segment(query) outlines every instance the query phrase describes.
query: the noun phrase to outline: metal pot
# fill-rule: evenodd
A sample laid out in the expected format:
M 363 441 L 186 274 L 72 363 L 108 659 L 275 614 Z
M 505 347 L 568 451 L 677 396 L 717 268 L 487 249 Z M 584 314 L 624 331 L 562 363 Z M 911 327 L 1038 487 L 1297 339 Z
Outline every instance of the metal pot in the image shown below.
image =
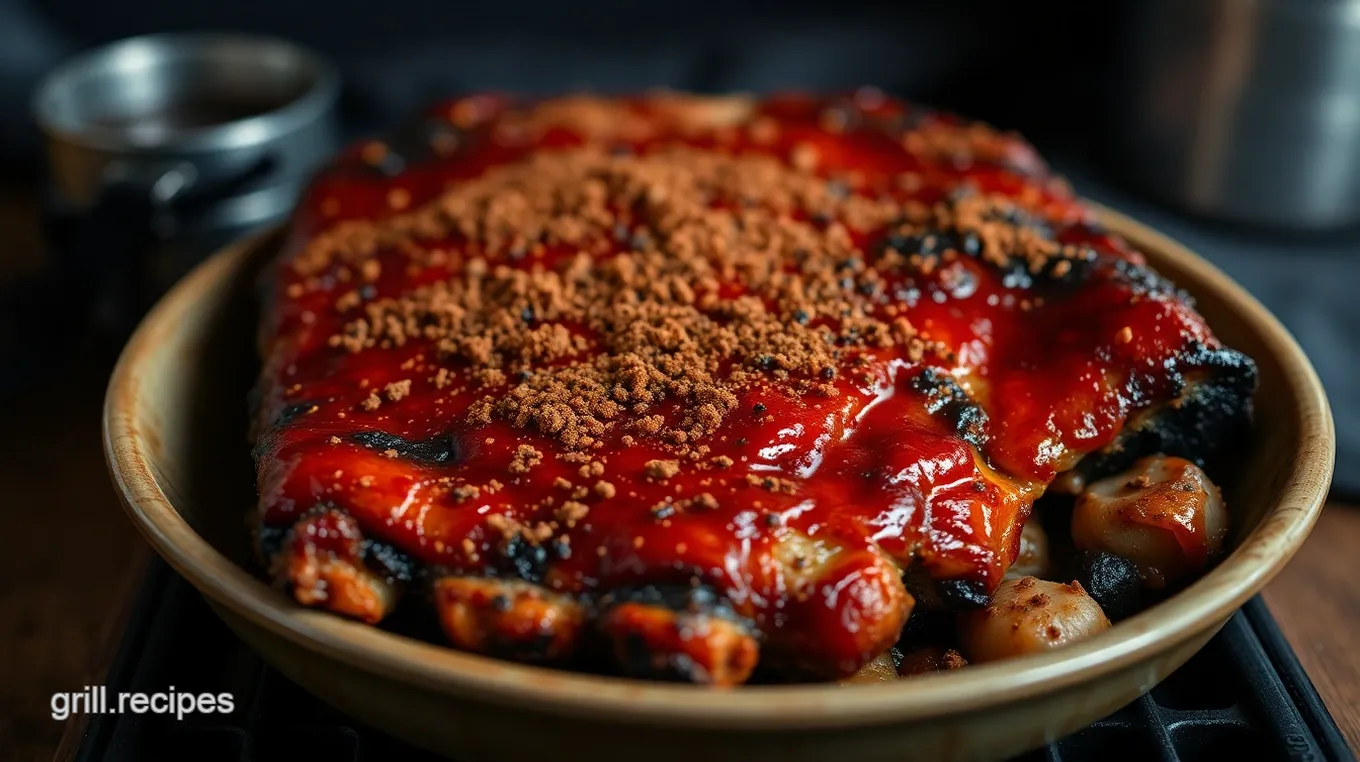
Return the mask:
M 128 39 L 85 53 L 55 69 L 40 85 L 32 108 L 45 137 L 50 170 L 46 228 L 58 269 L 47 278 L 47 287 L 77 297 L 66 302 L 87 307 L 91 322 L 116 345 L 155 298 L 197 262 L 230 239 L 287 215 L 312 172 L 338 148 L 338 75 L 326 60 L 292 43 L 268 38 L 212 34 L 165 34 Z
M 1116 88 L 1115 157 L 1125 174 L 1148 192 L 1198 213 L 1240 221 L 1293 228 L 1323 228 L 1360 220 L 1360 0 L 1149 0 L 1136 4 L 1129 23 L 1124 25 L 1122 86 Z
M 287 41 L 236 35 L 172 34 L 131 38 L 91 51 L 59 67 L 44 80 L 34 101 L 34 114 L 46 137 L 53 192 L 58 201 L 82 209 L 96 205 L 112 186 L 131 184 L 147 189 L 158 206 L 212 194 L 217 199 L 212 220 L 199 220 L 200 224 L 238 224 L 262 221 L 286 213 L 301 183 L 336 149 L 338 77 L 330 65 L 319 57 Z

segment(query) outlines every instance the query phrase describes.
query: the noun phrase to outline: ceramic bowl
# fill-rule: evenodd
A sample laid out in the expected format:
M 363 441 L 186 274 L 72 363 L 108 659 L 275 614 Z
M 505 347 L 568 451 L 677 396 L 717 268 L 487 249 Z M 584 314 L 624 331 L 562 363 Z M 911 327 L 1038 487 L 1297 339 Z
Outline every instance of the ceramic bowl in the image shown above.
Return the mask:
M 814 760 L 999 759 L 1050 742 L 1108 714 L 1152 688 L 1204 646 L 1236 609 L 1275 575 L 1302 543 L 1321 510 L 1332 472 L 1335 434 L 1324 392 L 1309 361 L 1279 322 L 1223 273 L 1177 244 L 1114 212 L 1102 212 L 1107 225 L 1146 252 L 1155 267 L 1197 297 L 1199 308 L 1222 340 L 1254 357 L 1261 368 L 1255 428 L 1234 471 L 1219 474 L 1235 520 L 1234 550 L 1220 565 L 1174 597 L 1088 640 L 1048 653 L 880 685 L 814 685 L 749 687 L 721 690 L 577 674 L 495 660 L 408 638 L 301 607 L 247 570 L 246 514 L 256 498 L 246 430 L 247 395 L 258 365 L 253 351 L 258 309 L 254 285 L 279 236 L 272 233 L 235 244 L 199 267 L 160 302 L 134 334 L 112 376 L 105 406 L 104 441 L 111 473 L 131 518 L 160 555 L 202 592 L 230 628 L 282 673 L 343 711 L 407 741 L 465 760 L 532 760 L 588 754 L 595 759 L 774 761 Z

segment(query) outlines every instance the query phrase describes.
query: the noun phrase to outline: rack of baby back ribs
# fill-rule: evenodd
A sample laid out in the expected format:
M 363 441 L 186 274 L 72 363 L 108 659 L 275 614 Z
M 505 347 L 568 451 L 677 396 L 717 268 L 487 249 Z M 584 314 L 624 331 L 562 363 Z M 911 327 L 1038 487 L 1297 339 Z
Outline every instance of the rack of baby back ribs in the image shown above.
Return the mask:
M 413 138 L 357 145 L 317 178 L 299 206 L 275 268 L 260 335 L 263 366 L 255 401 L 256 549 L 270 576 L 298 602 L 378 625 L 399 609 L 432 607 L 446 641 L 459 649 L 564 668 L 717 684 L 818 679 L 885 680 L 1052 648 L 1098 631 L 1186 585 L 1222 555 L 1232 515 L 1202 467 L 1248 426 L 1256 366 L 1216 339 L 1188 296 L 1148 267 L 1143 255 L 1105 229 L 1020 137 L 864 91 L 841 98 L 568 97 L 530 103 L 478 95 L 435 108 Z

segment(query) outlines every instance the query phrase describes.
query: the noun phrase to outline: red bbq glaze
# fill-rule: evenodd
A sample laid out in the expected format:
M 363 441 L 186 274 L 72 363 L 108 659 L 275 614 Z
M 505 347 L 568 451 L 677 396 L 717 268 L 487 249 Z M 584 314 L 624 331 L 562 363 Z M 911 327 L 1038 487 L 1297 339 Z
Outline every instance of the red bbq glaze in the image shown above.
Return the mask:
M 571 122 L 526 125 L 522 108 L 496 96 L 465 99 L 432 111 L 431 155 L 402 165 L 380 145 L 358 146 L 316 179 L 299 208 L 276 276 L 265 329 L 266 358 L 257 452 L 261 519 L 266 526 L 287 526 L 321 503 L 354 515 L 366 534 L 452 573 L 505 572 L 503 533 L 488 518 L 507 514 L 519 524 L 557 523 L 544 545 L 541 582 L 554 590 L 587 592 L 647 584 L 711 584 L 768 634 L 786 626 L 817 633 L 840 632 L 853 659 L 858 617 L 882 617 L 872 580 L 894 566 L 993 588 L 1017 553 L 1019 532 L 1031 504 L 1057 472 L 1110 442 L 1134 413 L 1176 393 L 1173 381 L 1193 346 L 1218 346 L 1203 321 L 1174 291 L 1151 287 L 1137 276 L 1141 256 L 1099 229 L 1091 216 L 1021 140 L 864 92 L 848 99 L 773 98 L 697 126 L 666 98 L 612 104 L 650 128 L 631 131 L 606 125 L 604 140 Z M 476 422 L 467 410 L 480 396 L 508 394 L 515 379 L 487 391 L 431 383 L 440 367 L 466 374 L 467 362 L 442 358 L 433 341 L 414 337 L 397 346 L 349 351 L 331 341 L 349 319 L 336 304 L 358 282 L 336 262 L 310 269 L 290 266 L 311 240 L 345 220 L 380 220 L 433 201 L 450 185 L 541 151 L 561 151 L 592 142 L 642 155 L 678 144 L 726 153 L 766 153 L 797 165 L 812 153 L 819 178 L 847 178 L 844 192 L 933 204 L 961 192 L 1004 195 L 1047 224 L 1058 240 L 1081 251 L 1068 278 L 1002 267 L 975 255 L 932 257 L 932 265 L 880 273 L 879 309 L 892 305 L 941 350 L 914 361 L 898 346 L 857 350 L 823 379 L 834 393 L 788 395 L 776 374 L 746 388 L 712 437 L 706 455 L 668 476 L 647 463 L 677 460 L 671 450 L 614 426 L 589 455 L 603 470 L 557 457 L 565 449 L 549 434 L 498 418 Z M 471 258 L 465 240 L 456 236 L 412 245 L 447 252 L 436 264 L 413 265 L 409 251 L 378 247 L 381 274 L 359 293 L 365 303 L 464 273 Z M 802 588 L 779 549 L 794 532 L 838 550 L 822 576 Z M 480 250 L 490 266 L 562 267 L 575 250 L 551 245 L 529 257 Z M 353 438 L 356 432 L 381 432 L 430 446 L 411 458 Z M 918 379 L 928 365 L 968 394 L 951 408 Z M 555 512 L 579 486 L 589 512 L 570 527 Z M 390 383 L 411 379 L 410 390 L 367 411 L 363 401 Z M 881 230 L 854 235 L 867 268 L 888 232 Z M 541 453 L 541 462 L 520 473 L 508 468 L 524 443 Z M 968 437 L 957 410 L 985 410 L 981 436 Z M 625 240 L 591 256 L 601 263 L 631 245 Z M 673 420 L 682 413 L 671 399 L 651 410 Z M 723 283 L 726 300 L 744 294 L 740 283 Z M 472 497 L 456 485 L 480 485 Z M 778 135 L 759 133 L 773 122 Z

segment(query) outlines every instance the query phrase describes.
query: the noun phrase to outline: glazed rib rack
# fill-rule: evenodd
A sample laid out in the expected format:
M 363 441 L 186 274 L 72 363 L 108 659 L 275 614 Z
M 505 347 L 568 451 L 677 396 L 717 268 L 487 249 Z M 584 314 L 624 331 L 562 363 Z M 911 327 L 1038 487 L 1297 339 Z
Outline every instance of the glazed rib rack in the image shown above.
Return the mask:
M 1217 341 L 1189 299 L 1101 226 L 1020 138 L 864 91 L 848 98 L 571 97 L 528 104 L 479 95 L 438 107 L 418 144 L 363 143 L 318 178 L 301 203 L 275 273 L 260 338 L 264 360 L 254 434 L 258 476 L 257 549 L 273 575 L 299 602 L 377 624 L 401 606 L 432 606 L 453 646 L 519 660 L 701 682 L 847 677 L 894 645 L 912 613 L 982 606 L 1015 558 L 1032 504 L 1061 473 L 1067 490 L 1154 452 L 1200 460 L 1245 424 L 1256 373 L 1250 361 Z M 1189 547 L 1199 528 L 1170 526 Z

